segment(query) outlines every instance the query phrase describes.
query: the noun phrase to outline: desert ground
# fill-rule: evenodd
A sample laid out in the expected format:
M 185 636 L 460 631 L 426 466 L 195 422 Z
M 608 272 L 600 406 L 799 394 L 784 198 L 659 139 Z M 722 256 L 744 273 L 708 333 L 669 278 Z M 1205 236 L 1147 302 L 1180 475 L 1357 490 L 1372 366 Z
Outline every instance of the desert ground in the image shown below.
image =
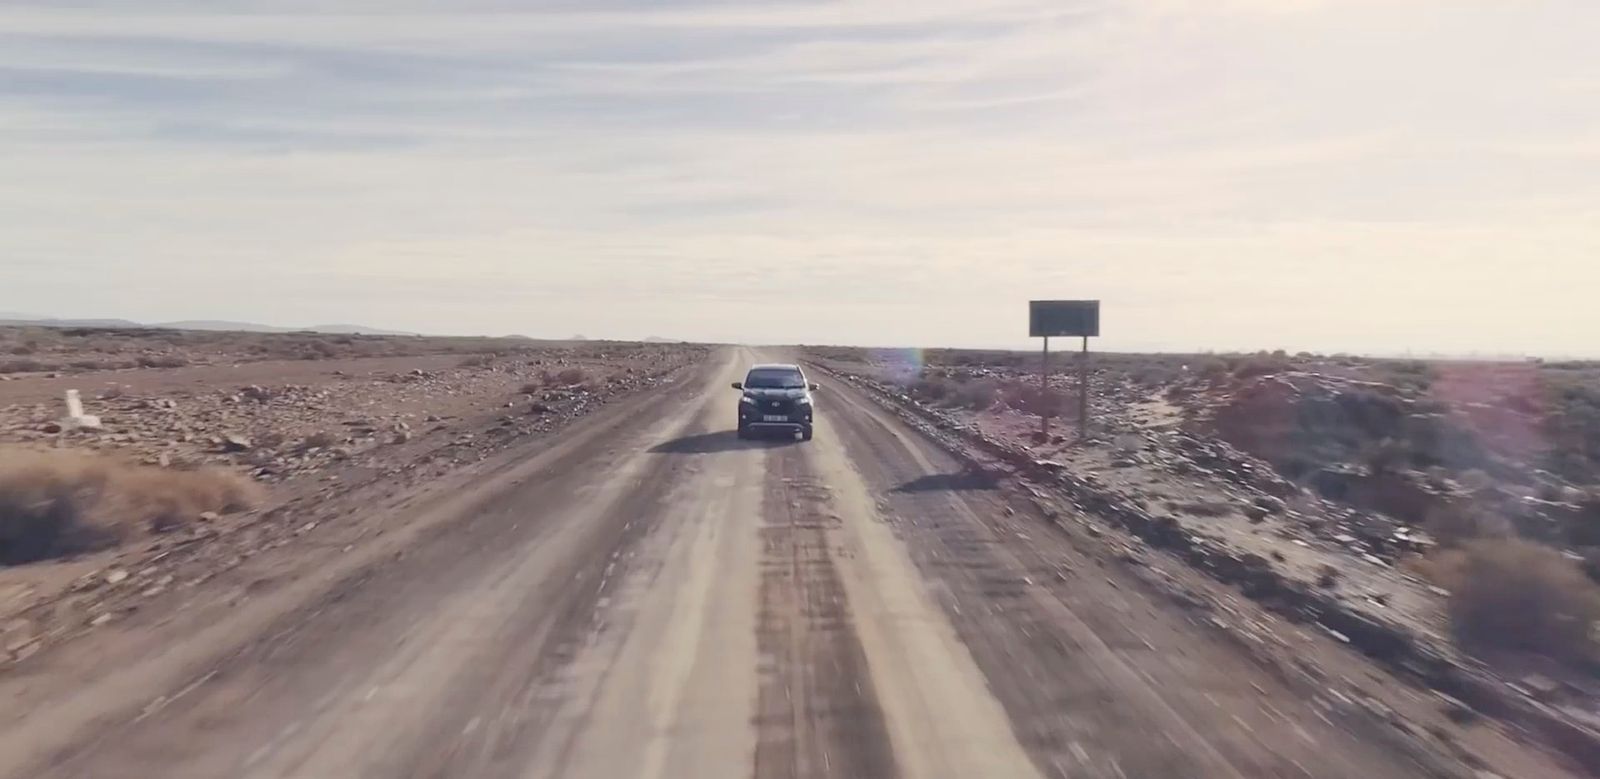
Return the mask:
M 1493 777 L 1589 776 L 1600 770 L 1594 715 L 1595 524 L 1597 367 L 1579 363 L 1405 361 L 1310 355 L 1095 355 L 1088 426 L 1076 417 L 1074 364 L 1040 390 L 1034 355 L 996 352 L 29 328 L 0 330 L 0 766 L 3 777 Z M 731 383 L 762 361 L 799 361 L 818 384 L 816 440 L 738 438 Z M 67 415 L 69 389 L 94 421 Z M 1055 416 L 1051 434 L 1038 434 L 1040 410 Z

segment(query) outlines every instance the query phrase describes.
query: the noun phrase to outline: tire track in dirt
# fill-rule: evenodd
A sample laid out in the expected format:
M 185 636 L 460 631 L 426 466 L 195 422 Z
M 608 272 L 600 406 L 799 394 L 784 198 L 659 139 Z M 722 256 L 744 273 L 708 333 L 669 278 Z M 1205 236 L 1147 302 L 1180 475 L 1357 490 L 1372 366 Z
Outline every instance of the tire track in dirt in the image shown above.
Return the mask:
M 660 399 L 672 410 L 634 431 L 602 425 L 603 438 L 581 438 L 505 472 L 455 499 L 445 511 L 462 513 L 397 550 L 394 562 L 361 573 L 292 613 L 173 696 L 129 723 L 107 728 L 54 765 L 56 776 L 410 776 L 443 774 L 489 776 L 498 768 L 469 743 L 486 722 L 539 714 L 539 710 L 507 711 L 505 693 L 519 689 L 562 649 L 556 641 L 574 621 L 586 623 L 616 555 L 643 526 L 629 519 L 646 515 L 681 477 L 685 463 L 655 458 L 646 451 L 655 442 L 680 435 L 711 387 L 732 364 L 722 357 L 723 369 L 700 371 L 693 384 Z
M 537 698 L 554 704 L 547 732 L 529 740 L 522 776 L 534 778 L 733 776 L 747 774 L 756 748 L 752 726 L 756 693 L 756 531 L 765 458 L 759 448 L 737 444 L 729 432 L 726 450 L 682 453 L 659 452 L 651 456 L 685 464 L 655 514 L 648 518 L 652 534 L 617 562 L 613 586 L 592 616 L 593 629 L 573 652 L 569 662 L 543 682 Z M 707 440 L 712 418 L 722 417 L 707 404 L 682 440 Z
M 967 647 L 928 589 L 928 584 L 888 525 L 880 507 L 835 432 L 831 407 L 819 408 L 817 438 L 797 454 L 805 479 L 824 498 L 825 513 L 838 518 L 828 534 L 828 543 L 865 657 L 868 680 L 880 705 L 899 775 L 919 779 L 938 777 L 1035 777 L 1040 775 Z
M 1338 777 L 1461 775 L 1424 755 L 1394 748 L 1336 726 L 1334 709 L 1286 689 L 1232 647 L 1218 644 L 1187 621 L 1119 585 L 1111 575 L 1037 518 L 1011 517 L 997 493 L 959 480 L 961 465 L 832 381 L 825 388 L 836 409 L 826 418 L 879 493 L 919 566 L 935 582 L 942 601 L 1040 766 L 1053 776 Z
M 890 741 L 834 556 L 830 537 L 837 534 L 843 520 L 829 506 L 829 490 L 806 474 L 801 454 L 792 447 L 772 452 L 763 507 L 761 592 L 758 639 L 762 660 L 755 776 L 761 779 L 800 779 L 804 777 L 892 777 L 898 775 Z

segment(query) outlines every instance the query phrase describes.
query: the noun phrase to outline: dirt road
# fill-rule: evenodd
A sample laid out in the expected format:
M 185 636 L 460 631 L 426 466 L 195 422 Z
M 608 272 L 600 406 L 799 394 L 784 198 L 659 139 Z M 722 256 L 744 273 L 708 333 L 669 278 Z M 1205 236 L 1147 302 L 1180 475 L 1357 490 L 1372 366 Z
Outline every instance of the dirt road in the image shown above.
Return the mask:
M 24 664 L 0 679 L 0 777 L 1293 777 L 1477 776 L 1464 762 L 1331 702 L 1303 694 L 1198 619 L 1098 563 L 1002 492 L 961 477 L 956 462 L 844 385 L 824 382 L 815 442 L 740 442 L 731 430 L 735 396 L 726 386 L 757 353 L 729 348 L 688 377 L 597 413 L 558 437 L 505 452 L 310 544 L 262 553 L 235 586 L 198 589 Z M 1516 754 L 1506 772 L 1556 770 L 1536 754 Z

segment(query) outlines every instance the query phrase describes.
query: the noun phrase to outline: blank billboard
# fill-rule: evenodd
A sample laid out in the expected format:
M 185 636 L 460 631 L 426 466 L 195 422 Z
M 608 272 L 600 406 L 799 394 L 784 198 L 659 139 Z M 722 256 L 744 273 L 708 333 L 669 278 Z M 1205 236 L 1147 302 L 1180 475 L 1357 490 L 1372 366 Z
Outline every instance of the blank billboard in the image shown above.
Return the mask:
M 1099 300 L 1038 300 L 1030 302 L 1030 337 L 1079 336 L 1097 337 L 1099 333 Z

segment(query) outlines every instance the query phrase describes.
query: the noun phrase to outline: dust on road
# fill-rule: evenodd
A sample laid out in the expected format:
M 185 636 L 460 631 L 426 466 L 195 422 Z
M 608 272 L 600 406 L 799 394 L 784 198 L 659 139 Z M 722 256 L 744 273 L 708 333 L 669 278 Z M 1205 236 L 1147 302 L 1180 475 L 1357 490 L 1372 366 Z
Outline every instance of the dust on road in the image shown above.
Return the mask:
M 75 652 L 0 679 L 0 695 L 31 713 L 24 724 L 0 732 L 0 776 L 591 777 L 1473 776 L 1465 762 L 1401 739 L 1374 738 L 1367 722 L 1319 705 L 1181 611 L 1096 563 L 1041 519 L 1015 513 L 1003 493 L 940 479 L 960 466 L 840 383 L 823 387 L 815 442 L 741 441 L 732 432 L 733 398 L 724 388 L 758 354 L 730 348 L 685 378 L 581 420 L 556 440 L 512 448 L 459 474 L 443 493 L 394 510 L 397 530 L 344 546 L 265 553 L 279 575 L 254 590 L 192 593 L 185 605 L 140 626 L 86 636 Z M 1560 771 L 1532 752 L 1517 763 Z

